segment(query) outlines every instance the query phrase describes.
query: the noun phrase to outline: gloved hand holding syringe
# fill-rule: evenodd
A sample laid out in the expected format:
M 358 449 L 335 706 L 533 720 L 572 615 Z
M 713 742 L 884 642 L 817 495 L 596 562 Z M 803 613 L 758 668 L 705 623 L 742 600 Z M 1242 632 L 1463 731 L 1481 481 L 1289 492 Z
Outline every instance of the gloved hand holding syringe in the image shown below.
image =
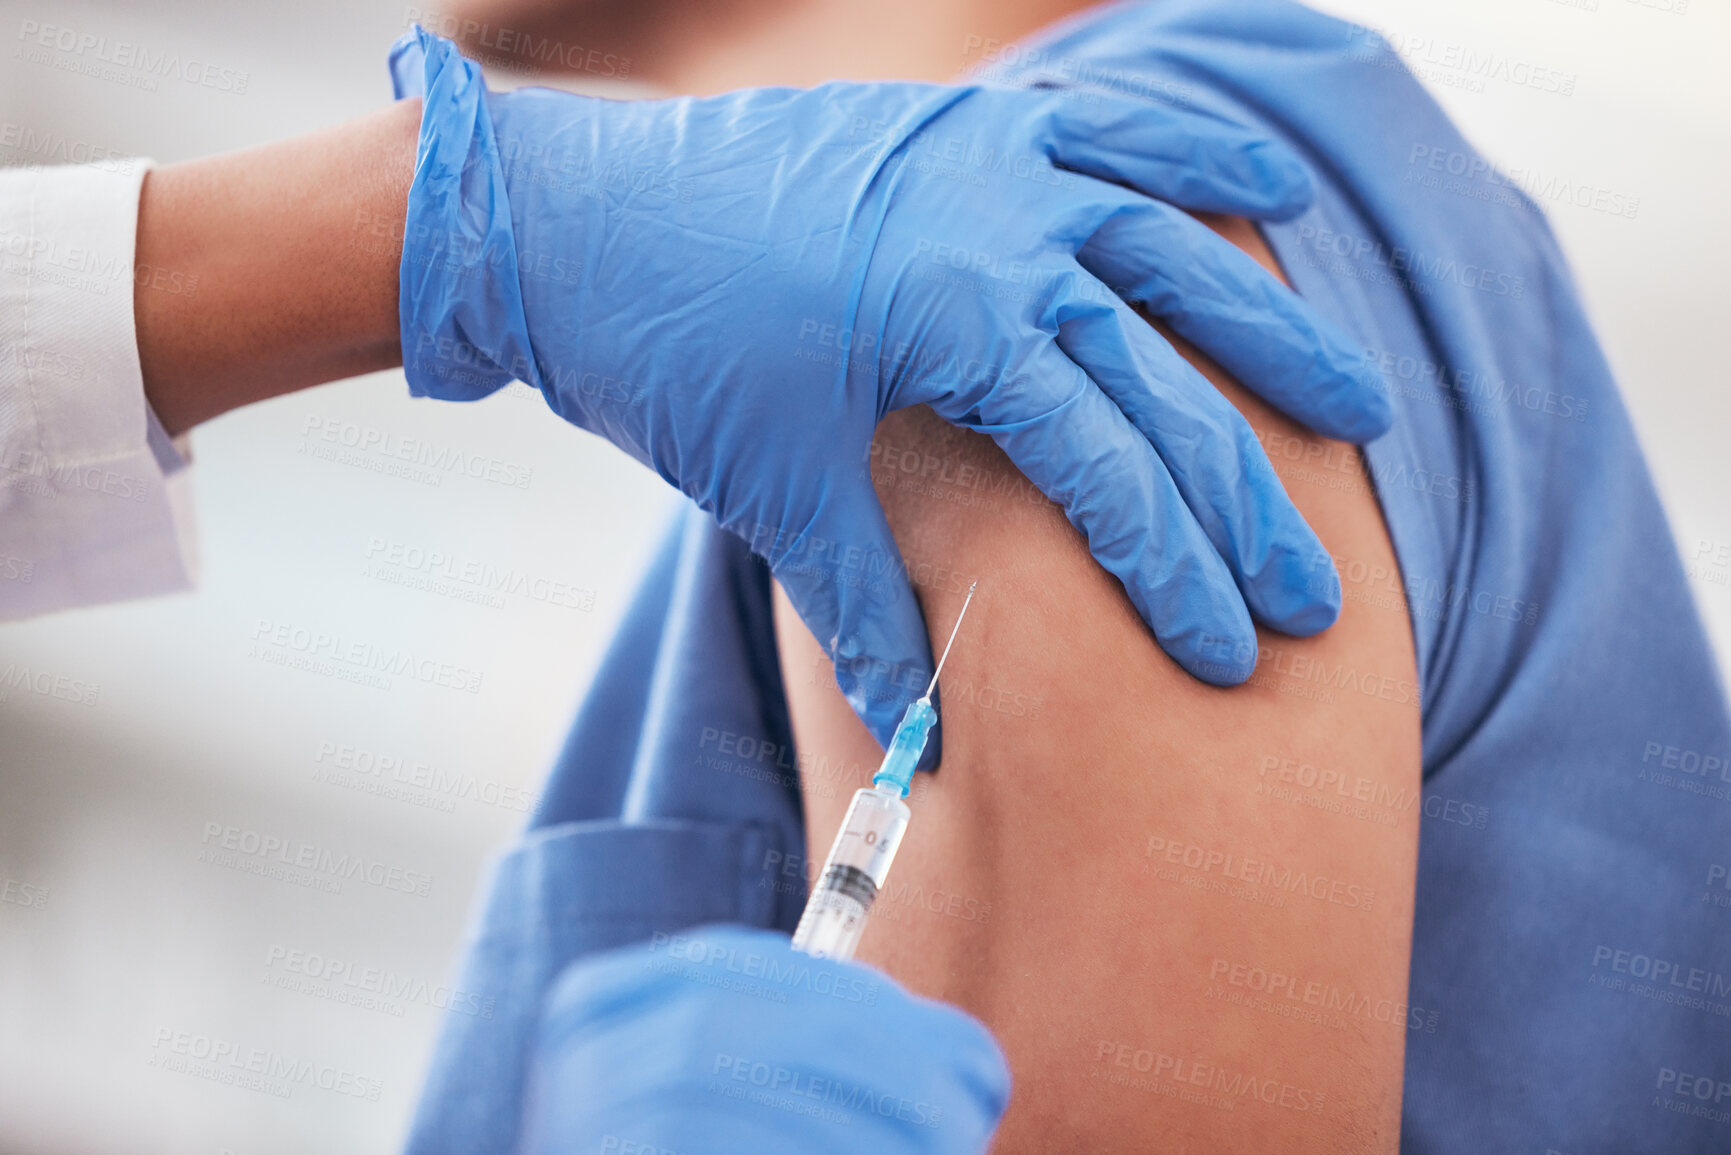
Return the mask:
M 904 800 L 937 714 L 931 697 L 977 586 L 977 581 L 970 588 L 925 694 L 907 708 L 870 787 L 857 790 L 791 941 L 794 948 L 818 958 L 852 959 L 871 907 L 884 882 L 912 814 Z

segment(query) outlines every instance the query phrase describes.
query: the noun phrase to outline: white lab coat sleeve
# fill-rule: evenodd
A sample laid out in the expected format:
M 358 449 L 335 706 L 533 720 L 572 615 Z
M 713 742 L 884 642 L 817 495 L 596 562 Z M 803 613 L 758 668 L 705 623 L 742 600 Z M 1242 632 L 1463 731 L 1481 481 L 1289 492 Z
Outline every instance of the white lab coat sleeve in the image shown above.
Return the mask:
M 145 399 L 134 322 L 135 283 L 152 286 L 138 291 L 196 292 L 196 283 L 174 270 L 134 269 L 139 200 L 148 160 L 91 165 L 0 170 L 0 619 L 14 619 L 60 609 L 189 589 L 196 578 L 196 543 L 186 442 L 171 443 Z

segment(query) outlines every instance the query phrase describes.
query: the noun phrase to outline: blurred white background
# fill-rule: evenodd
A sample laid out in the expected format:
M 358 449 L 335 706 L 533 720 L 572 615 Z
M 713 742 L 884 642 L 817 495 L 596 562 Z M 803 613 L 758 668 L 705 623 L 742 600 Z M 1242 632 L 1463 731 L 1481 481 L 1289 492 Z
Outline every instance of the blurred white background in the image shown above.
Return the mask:
M 439 993 L 487 856 L 514 832 L 671 508 L 671 490 L 609 446 L 554 419 L 520 386 L 471 408 L 410 401 L 399 373 L 326 386 L 229 415 L 194 435 L 205 576 L 197 594 L 61 615 L 0 628 L 0 660 L 96 684 L 94 706 L 16 691 L 0 705 L 0 876 L 33 904 L 0 903 L 0 1151 L 23 1155 L 264 1155 L 392 1151 L 400 1140 L 441 1014 Z M 1352 0 L 1322 6 L 1391 33 L 1418 56 L 1458 44 L 1577 76 L 1570 96 L 1492 81 L 1475 92 L 1445 65 L 1427 68 L 1427 80 L 1470 137 L 1498 164 L 1639 200 L 1633 217 L 1547 202 L 1644 440 L 1686 562 L 1731 543 L 1731 393 L 1721 340 L 1731 233 L 1724 207 L 1731 180 L 1731 6 L 1699 0 Z M 232 149 L 343 121 L 389 99 L 383 54 L 415 8 L 379 0 L 234 5 L 209 0 L 4 0 L 0 122 L 164 162 Z M 150 92 L 33 63 L 17 51 L 25 20 L 61 24 L 188 54 L 247 74 L 245 94 L 218 93 L 169 79 Z M 396 678 L 383 690 L 262 661 L 254 645 L 260 622 L 320 631 L 481 671 L 478 695 Z M 350 881 L 333 894 L 200 861 L 210 822 L 351 854 L 432 878 L 425 896 Z M 299 1084 L 288 1099 L 154 1067 L 164 1030 L 343 1070 L 380 1086 L 376 1102 Z M 492 457 L 532 476 L 526 489 L 449 475 L 437 486 L 310 457 L 324 421 Z M 512 594 L 493 605 L 398 585 L 420 557 L 411 550 L 572 586 L 577 608 Z M 351 980 L 386 971 L 409 993 L 364 1007 L 326 998 L 286 965 L 291 951 L 314 974 L 339 959 Z M 1731 653 L 1731 575 L 1697 566 L 1694 588 L 1721 655 Z M 455 788 L 414 789 L 417 774 Z M 33 158 L 0 148 L 0 164 Z

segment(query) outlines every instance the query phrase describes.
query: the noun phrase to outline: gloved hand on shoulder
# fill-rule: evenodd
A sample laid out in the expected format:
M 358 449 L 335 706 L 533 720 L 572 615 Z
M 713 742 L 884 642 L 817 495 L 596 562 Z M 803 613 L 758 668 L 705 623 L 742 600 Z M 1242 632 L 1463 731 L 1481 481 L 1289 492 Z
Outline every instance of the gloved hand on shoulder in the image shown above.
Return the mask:
M 918 605 L 870 479 L 869 452 L 877 422 L 892 410 L 925 403 L 948 421 L 988 434 L 1084 535 L 1171 656 L 1205 681 L 1235 684 L 1254 670 L 1253 617 L 1287 633 L 1312 634 L 1334 622 L 1341 600 L 1329 557 L 1291 503 L 1246 421 L 1099 277 L 1128 280 L 1176 330 L 1291 415 L 1330 436 L 1363 442 L 1385 431 L 1392 412 L 1349 341 L 1238 250 L 1174 206 L 1260 218 L 1291 217 L 1312 197 L 1307 170 L 1281 144 L 1213 117 L 1090 93 L 897 83 L 747 90 L 701 99 L 613 101 L 536 88 L 493 94 L 452 43 L 415 28 L 392 51 L 398 93 L 425 95 L 401 270 L 400 318 L 405 370 L 414 393 L 459 400 L 482 397 L 517 378 L 539 389 L 556 412 L 649 465 L 763 556 L 835 664 L 842 691 L 882 744 L 931 675 L 932 655 Z M 1110 236 L 1111 270 L 1102 267 L 1092 240 Z

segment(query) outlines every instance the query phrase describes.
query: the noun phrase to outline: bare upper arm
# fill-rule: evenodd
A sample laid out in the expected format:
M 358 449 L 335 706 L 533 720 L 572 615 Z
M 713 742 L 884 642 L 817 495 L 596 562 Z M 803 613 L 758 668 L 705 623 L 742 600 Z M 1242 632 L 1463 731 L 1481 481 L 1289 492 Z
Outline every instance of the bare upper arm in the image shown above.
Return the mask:
M 1397 1146 L 1418 820 L 1420 699 L 1406 607 L 1359 595 L 1365 574 L 1399 572 L 1372 488 L 1355 449 L 1309 436 L 1185 349 L 1255 426 L 1296 504 L 1343 569 L 1344 609 L 1336 626 L 1309 640 L 1260 631 L 1261 660 L 1249 684 L 1225 691 L 1191 679 L 1160 651 L 1115 580 L 1092 561 L 1081 538 L 985 438 L 948 427 L 923 408 L 890 415 L 879 428 L 873 475 L 939 645 L 970 580 L 980 579 L 979 599 L 944 677 L 945 762 L 915 788 L 913 821 L 860 952 L 916 991 L 961 1005 L 987 1022 L 1007 1051 L 1017 1085 L 996 1151 L 1394 1151 Z M 777 591 L 777 628 L 801 765 L 875 765 L 880 752 L 838 693 L 821 650 Z M 808 773 L 804 783 L 810 845 L 820 857 L 857 785 Z M 1218 221 L 1226 236 L 1274 267 L 1251 225 Z

